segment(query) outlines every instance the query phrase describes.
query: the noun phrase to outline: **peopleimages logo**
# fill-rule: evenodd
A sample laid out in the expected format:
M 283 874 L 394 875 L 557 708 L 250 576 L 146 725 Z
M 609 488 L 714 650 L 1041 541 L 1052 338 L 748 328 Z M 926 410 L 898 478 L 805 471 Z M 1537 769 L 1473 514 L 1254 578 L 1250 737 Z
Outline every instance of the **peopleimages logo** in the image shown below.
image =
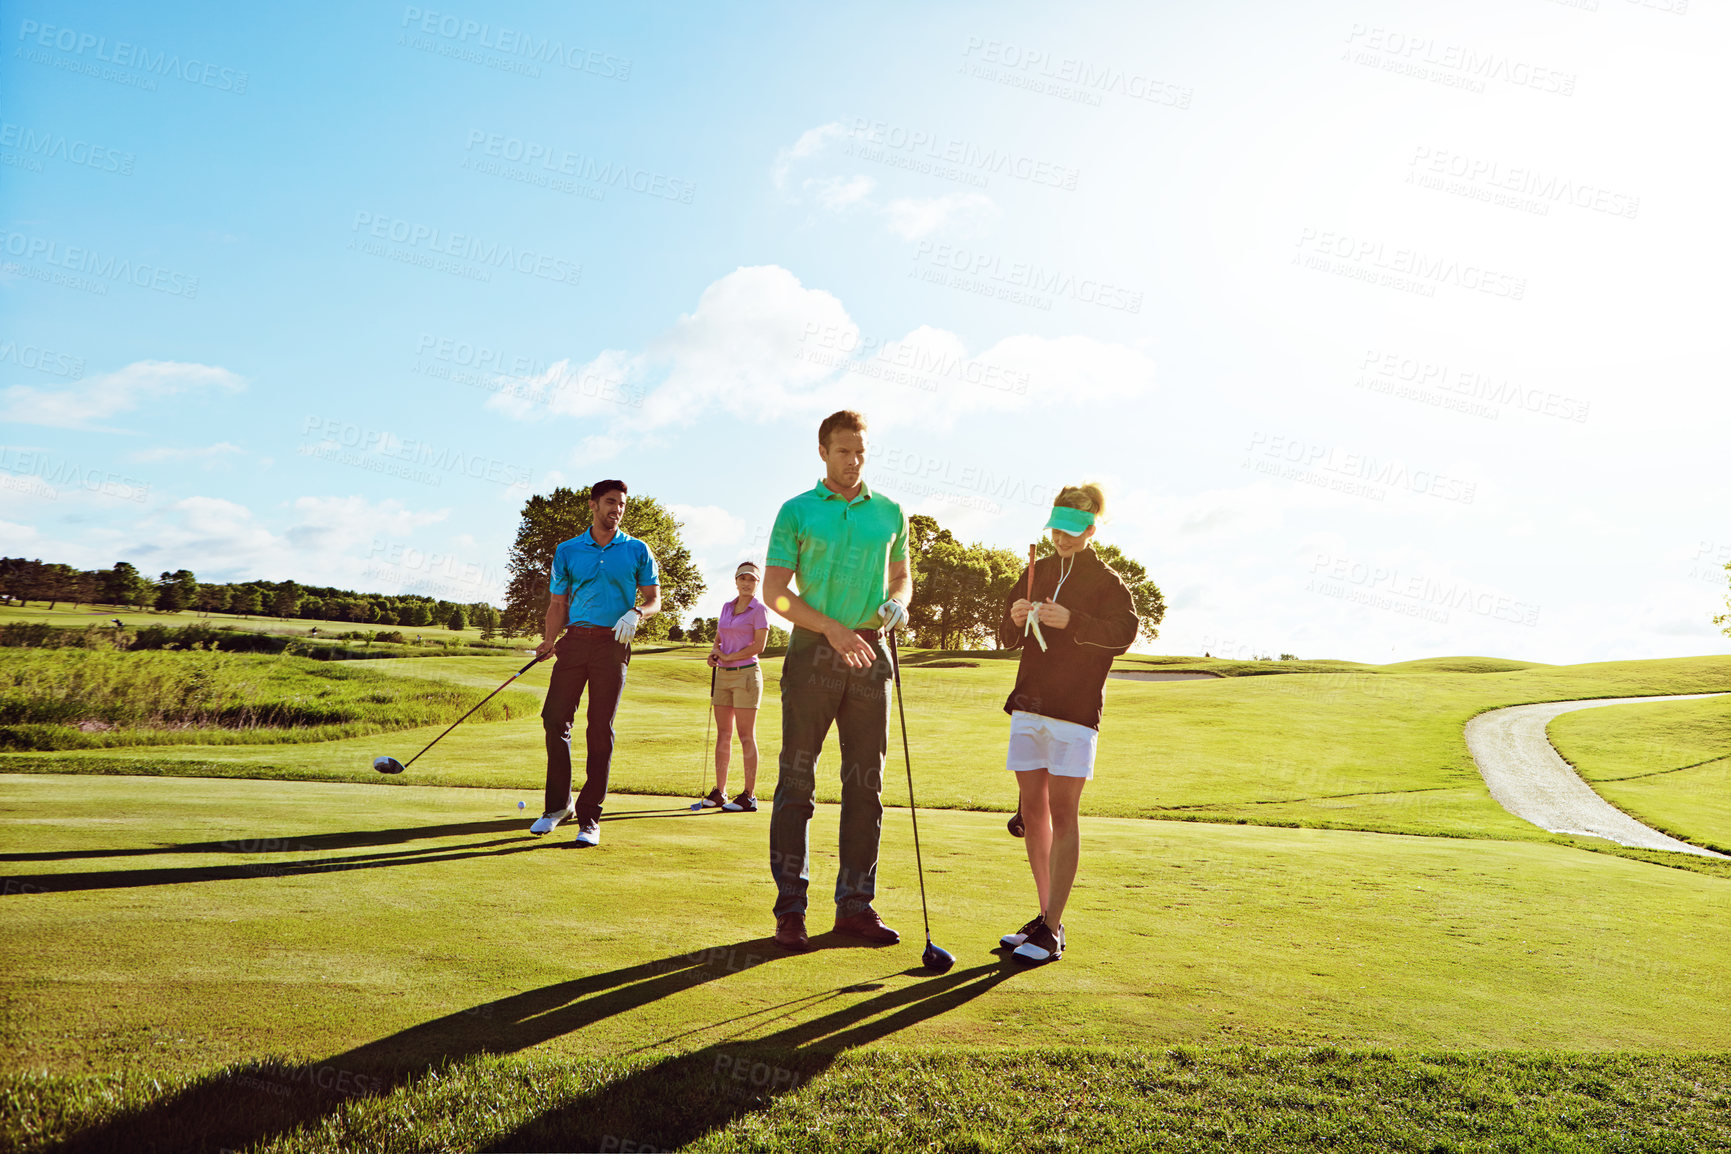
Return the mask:
M 356 212 L 350 231 L 370 240 L 386 241 L 409 250 L 419 250 L 425 261 L 410 259 L 408 263 L 436 262 L 439 257 L 452 258 L 475 265 L 509 270 L 551 281 L 575 286 L 581 281 L 581 265 L 552 255 L 495 241 L 488 241 L 472 234 L 462 233 L 360 210 Z M 481 268 L 472 271 L 483 275 L 476 279 L 489 279 Z M 373 255 L 389 255 L 381 250 Z
M 34 48 L 51 49 L 79 58 L 72 70 L 106 72 L 89 61 L 142 73 L 149 77 L 179 79 L 190 84 L 238 94 L 246 93 L 249 77 L 247 72 L 218 65 L 164 50 L 152 52 L 148 47 L 121 40 L 110 43 L 107 37 L 24 19 L 17 38 Z M 55 63 L 51 60 L 36 53 L 32 59 L 40 63 Z M 154 82 L 143 86 L 154 89 Z
M 449 42 L 452 47 L 471 47 L 496 52 L 505 57 L 520 57 L 523 62 L 533 64 L 555 64 L 565 68 L 623 82 L 629 79 L 632 62 L 628 59 L 589 49 L 526 31 L 491 24 L 446 13 L 410 6 L 405 8 L 400 27 Z
M 200 279 L 161 266 L 104 253 L 86 247 L 62 244 L 57 240 L 16 232 L 0 232 L 0 251 L 9 256 L 35 261 L 96 279 L 98 288 L 103 281 L 129 283 L 137 287 L 192 299 L 197 297 Z
M 128 176 L 132 175 L 135 161 L 134 154 L 50 131 L 33 129 L 8 121 L 0 121 L 0 147 L 17 150 L 21 155 L 36 161 L 54 159 L 104 172 Z M 32 166 L 34 171 L 43 171 L 39 163 Z

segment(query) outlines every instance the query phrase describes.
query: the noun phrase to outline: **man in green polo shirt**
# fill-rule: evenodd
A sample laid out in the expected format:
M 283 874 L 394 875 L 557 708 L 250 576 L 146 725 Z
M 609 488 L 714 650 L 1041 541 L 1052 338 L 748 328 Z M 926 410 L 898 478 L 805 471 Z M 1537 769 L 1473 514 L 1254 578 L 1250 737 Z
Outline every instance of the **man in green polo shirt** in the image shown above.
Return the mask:
M 815 488 L 783 503 L 772 530 L 767 557 L 764 600 L 794 625 L 782 672 L 783 740 L 770 826 L 771 871 L 777 886 L 775 941 L 792 950 L 810 949 L 805 923 L 809 877 L 808 824 L 812 815 L 817 761 L 832 722 L 839 735 L 842 789 L 835 931 L 884 945 L 900 941 L 873 908 L 882 814 L 882 774 L 888 742 L 891 666 L 878 631 L 903 624 L 910 592 L 907 518 L 898 504 L 866 487 L 861 475 L 867 452 L 865 420 L 858 413 L 844 410 L 827 417 L 819 428 L 819 452 L 827 473 Z

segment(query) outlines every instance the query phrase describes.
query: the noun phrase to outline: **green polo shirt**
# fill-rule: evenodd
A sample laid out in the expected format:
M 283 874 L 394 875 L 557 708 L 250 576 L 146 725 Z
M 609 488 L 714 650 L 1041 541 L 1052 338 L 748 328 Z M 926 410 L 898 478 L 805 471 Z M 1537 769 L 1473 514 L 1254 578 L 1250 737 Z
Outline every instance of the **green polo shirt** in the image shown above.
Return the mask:
M 785 502 L 777 515 L 769 542 L 766 564 L 793 569 L 797 595 L 813 608 L 852 629 L 878 626 L 878 610 L 887 597 L 887 564 L 908 559 L 908 520 L 898 503 L 874 493 L 862 482 L 860 493 L 850 502 L 820 482 L 812 489 Z

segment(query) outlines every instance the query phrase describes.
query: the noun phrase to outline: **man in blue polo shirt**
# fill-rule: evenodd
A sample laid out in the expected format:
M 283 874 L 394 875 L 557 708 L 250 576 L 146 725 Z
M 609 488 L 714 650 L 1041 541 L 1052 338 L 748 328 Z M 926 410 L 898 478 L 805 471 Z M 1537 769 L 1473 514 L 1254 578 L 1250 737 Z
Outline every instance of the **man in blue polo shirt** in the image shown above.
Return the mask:
M 538 835 L 551 832 L 561 821 L 575 814 L 578 824 L 577 845 L 596 846 L 599 842 L 599 820 L 607 791 L 614 736 L 613 724 L 630 657 L 630 642 L 641 619 L 659 610 L 660 592 L 654 558 L 646 544 L 618 528 L 627 503 L 627 488 L 621 480 L 603 480 L 592 487 L 589 499 L 592 523 L 587 531 L 557 546 L 551 567 L 550 598 L 539 656 L 557 655 L 542 713 L 547 751 L 545 810 L 529 831 Z M 571 726 L 586 685 L 590 693 L 586 735 L 586 779 L 580 795 L 572 798 Z

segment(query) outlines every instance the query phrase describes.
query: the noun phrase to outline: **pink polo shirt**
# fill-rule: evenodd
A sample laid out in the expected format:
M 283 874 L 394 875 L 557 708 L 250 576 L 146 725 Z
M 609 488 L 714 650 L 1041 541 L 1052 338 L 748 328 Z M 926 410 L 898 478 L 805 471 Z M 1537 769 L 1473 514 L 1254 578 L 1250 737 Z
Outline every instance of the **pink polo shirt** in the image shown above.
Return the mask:
M 746 649 L 751 645 L 756 629 L 768 629 L 767 608 L 759 599 L 753 597 L 746 609 L 736 615 L 734 611 L 736 598 L 729 598 L 725 603 L 718 619 L 717 637 L 720 651 L 726 653 Z M 756 658 L 723 665 L 720 668 L 743 668 L 755 662 Z

